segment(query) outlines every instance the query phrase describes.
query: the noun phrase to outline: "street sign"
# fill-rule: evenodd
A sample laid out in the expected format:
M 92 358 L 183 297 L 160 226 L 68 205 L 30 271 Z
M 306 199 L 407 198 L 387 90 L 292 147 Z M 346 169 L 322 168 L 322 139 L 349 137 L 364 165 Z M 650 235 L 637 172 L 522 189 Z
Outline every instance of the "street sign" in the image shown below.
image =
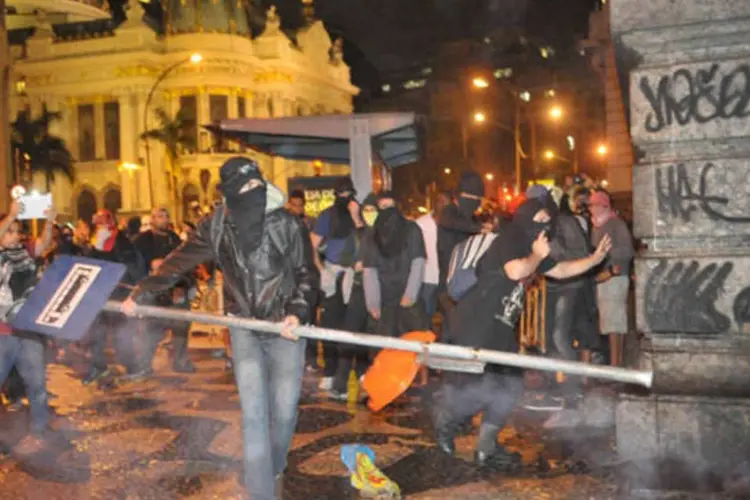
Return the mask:
M 60 256 L 55 259 L 53 263 L 46 271 L 13 321 L 13 328 L 23 331 L 31 331 L 58 338 L 74 341 L 80 340 L 86 333 L 124 274 L 126 267 L 122 264 L 93 259 L 67 256 Z

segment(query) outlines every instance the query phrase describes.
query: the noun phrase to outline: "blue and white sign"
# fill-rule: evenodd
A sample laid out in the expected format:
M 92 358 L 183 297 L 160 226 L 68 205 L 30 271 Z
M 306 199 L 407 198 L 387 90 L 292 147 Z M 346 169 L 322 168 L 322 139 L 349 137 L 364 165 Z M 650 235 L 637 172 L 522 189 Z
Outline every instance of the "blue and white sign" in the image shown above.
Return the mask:
M 19 330 L 36 332 L 58 338 L 74 341 L 80 340 L 87 331 L 126 271 L 126 265 L 93 259 L 67 256 L 59 256 L 46 271 L 13 321 L 13 327 Z

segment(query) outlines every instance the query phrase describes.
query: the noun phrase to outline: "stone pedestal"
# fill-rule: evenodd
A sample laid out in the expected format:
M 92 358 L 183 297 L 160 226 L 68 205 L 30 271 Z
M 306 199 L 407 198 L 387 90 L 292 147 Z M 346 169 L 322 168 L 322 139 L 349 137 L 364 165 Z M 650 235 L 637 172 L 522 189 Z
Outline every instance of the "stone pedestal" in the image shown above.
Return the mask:
M 656 460 L 677 462 L 696 475 L 729 473 L 750 456 L 750 192 L 750 2 L 743 0 L 612 0 L 611 22 L 619 70 L 629 75 L 630 129 L 636 155 L 633 196 L 635 233 L 648 247 L 636 262 L 637 326 L 645 335 L 639 359 L 639 366 L 655 370 L 655 385 L 650 393 L 621 395 L 616 413 L 618 453 L 628 461 Z M 649 477 L 645 485 L 658 489 L 665 484 L 662 477 Z

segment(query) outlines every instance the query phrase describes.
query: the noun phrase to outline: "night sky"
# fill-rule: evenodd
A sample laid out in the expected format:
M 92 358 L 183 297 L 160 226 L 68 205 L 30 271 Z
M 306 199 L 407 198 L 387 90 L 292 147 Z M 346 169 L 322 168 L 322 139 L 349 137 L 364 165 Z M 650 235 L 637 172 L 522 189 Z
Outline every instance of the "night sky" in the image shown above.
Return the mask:
M 598 0 L 375 0 L 315 0 L 316 11 L 333 36 L 342 36 L 346 42 L 346 60 L 352 66 L 354 83 L 361 86 L 373 85 L 375 79 L 387 79 L 389 75 L 422 66 L 433 57 L 442 42 L 460 39 L 480 40 L 491 34 L 507 33 L 510 38 L 521 34 L 539 43 L 544 43 L 564 49 L 573 47 L 576 42 L 585 36 L 589 12 L 598 4 Z

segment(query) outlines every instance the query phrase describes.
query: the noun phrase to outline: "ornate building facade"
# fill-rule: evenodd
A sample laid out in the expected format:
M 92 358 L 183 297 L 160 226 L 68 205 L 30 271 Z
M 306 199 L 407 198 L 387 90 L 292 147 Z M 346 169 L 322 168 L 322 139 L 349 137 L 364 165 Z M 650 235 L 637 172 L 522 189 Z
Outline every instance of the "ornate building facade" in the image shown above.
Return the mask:
M 341 59 L 340 45 L 332 41 L 321 22 L 308 15 L 306 24 L 294 31 L 284 30 L 273 6 L 263 19 L 249 19 L 252 13 L 236 0 L 170 0 L 161 3 L 166 7 L 159 27 L 148 21 L 140 1 L 129 0 L 126 19 L 115 27 L 111 19 L 51 23 L 52 17 L 37 16 L 34 28 L 11 30 L 12 79 L 10 104 L 11 119 L 26 106 L 37 116 L 44 107 L 61 113 L 61 119 L 52 122 L 51 133 L 64 139 L 75 160 L 75 179 L 72 183 L 58 174 L 51 188 L 56 206 L 64 218 L 87 218 L 98 208 L 111 208 L 123 215 L 143 213 L 155 206 L 174 206 L 180 214 L 189 202 L 209 203 L 214 199 L 219 167 L 225 159 L 240 152 L 240 145 L 227 144 L 210 134 L 203 126 L 228 118 L 271 117 L 351 113 L 356 88 L 351 84 L 349 68 Z M 311 162 L 295 162 L 246 151 L 258 160 L 268 178 L 285 190 L 288 177 L 338 174 L 347 168 Z M 160 115 L 176 127 L 180 139 L 174 162 L 170 161 L 169 148 L 159 140 L 144 140 L 142 134 L 148 130 L 166 131 Z M 34 178 L 34 186 L 43 190 L 44 180 Z M 253 26 L 261 28 L 253 35 Z

